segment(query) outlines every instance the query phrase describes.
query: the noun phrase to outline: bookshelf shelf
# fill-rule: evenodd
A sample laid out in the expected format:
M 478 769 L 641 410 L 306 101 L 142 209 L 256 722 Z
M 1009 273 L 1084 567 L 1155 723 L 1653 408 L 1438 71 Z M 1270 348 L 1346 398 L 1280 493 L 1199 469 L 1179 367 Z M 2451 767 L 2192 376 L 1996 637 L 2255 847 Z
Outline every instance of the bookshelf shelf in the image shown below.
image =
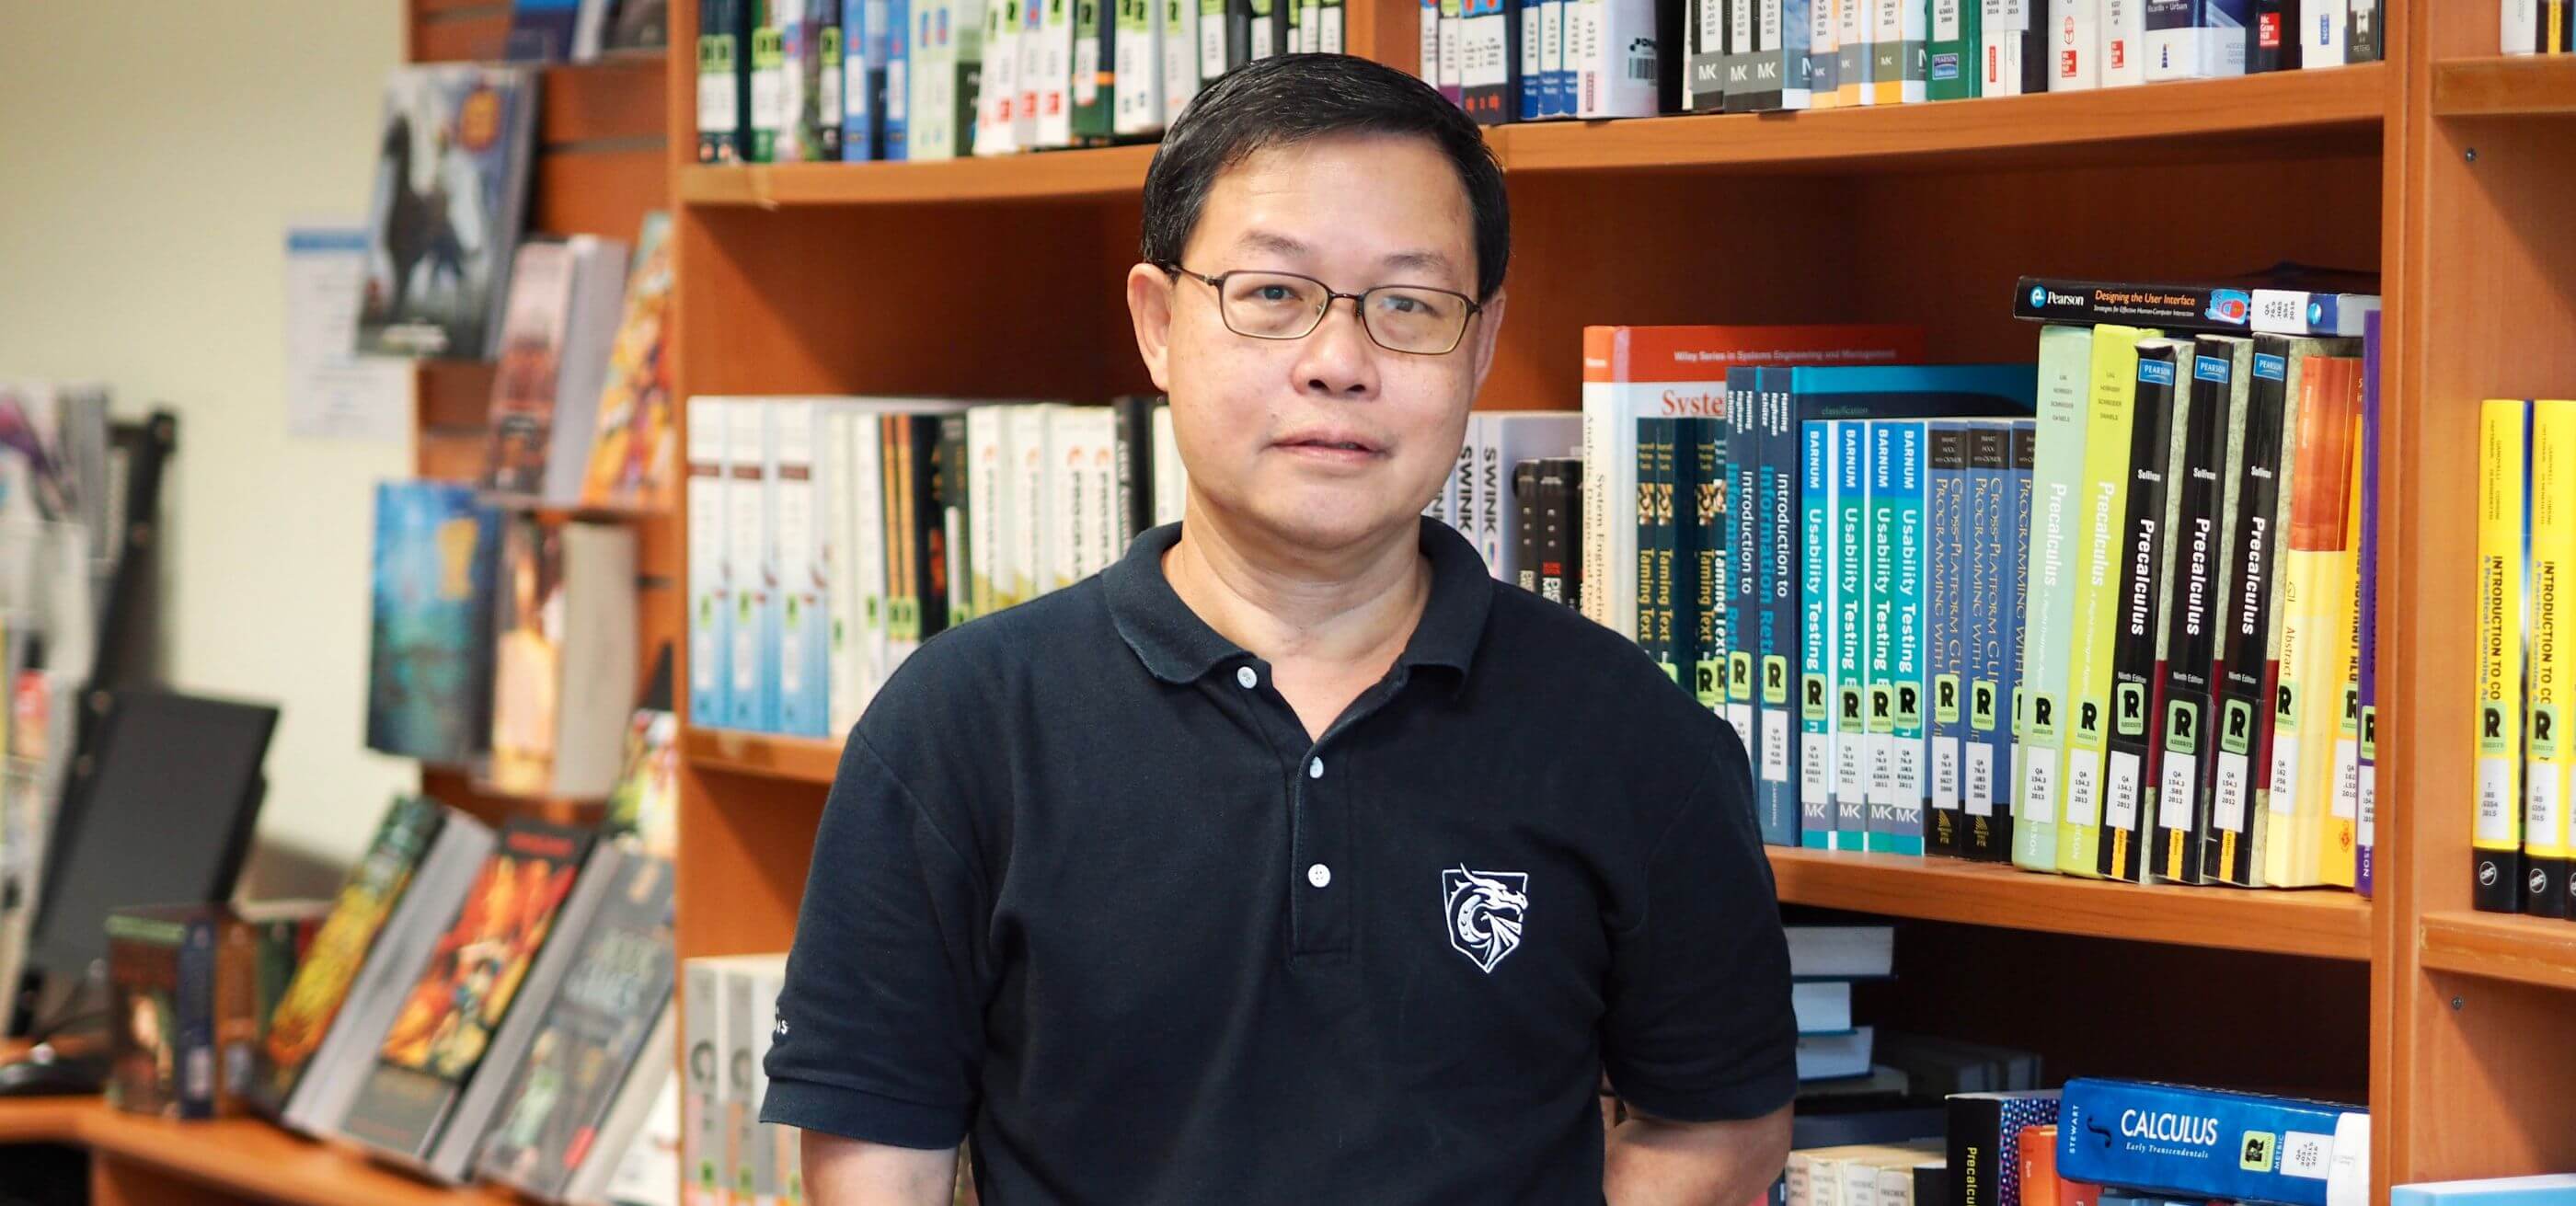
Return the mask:
M 1140 187 L 1156 147 L 1143 145 L 931 162 L 691 166 L 680 169 L 678 193 L 682 202 L 695 206 L 778 208 L 816 206 L 1104 199 L 1133 197 Z
M 681 751 L 686 761 L 702 769 L 828 786 L 837 772 L 842 748 L 840 740 L 789 737 L 721 729 L 685 727 L 682 734 Z
M 2356 961 L 2370 957 L 2370 902 L 2342 891 L 2278 892 L 2209 887 L 2149 886 L 2029 873 L 1998 865 L 1939 858 L 1774 848 L 1768 851 L 1782 902 L 1910 918 L 2208 948 L 2291 954 Z
M 2445 61 L 2432 65 L 2431 110 L 2436 117 L 2453 117 L 2576 114 L 2576 56 L 2499 56 Z
M 290 1134 L 260 1119 L 244 1118 L 197 1122 L 175 1122 L 123 1114 L 95 1098 L 0 1100 L 0 1141 L 69 1143 L 88 1147 L 97 1163 L 93 1185 L 111 1185 L 128 1192 L 99 1201 L 238 1202 L 247 1198 L 289 1206 L 341 1206 L 361 1202 L 376 1206 L 497 1206 L 517 1200 L 501 1189 L 444 1189 L 374 1165 L 352 1153 Z M 204 1190 L 219 1190 L 224 1197 L 205 1196 Z
M 2474 912 L 2431 912 L 2419 923 L 2425 968 L 2566 990 L 2576 990 L 2576 924 L 2565 920 Z

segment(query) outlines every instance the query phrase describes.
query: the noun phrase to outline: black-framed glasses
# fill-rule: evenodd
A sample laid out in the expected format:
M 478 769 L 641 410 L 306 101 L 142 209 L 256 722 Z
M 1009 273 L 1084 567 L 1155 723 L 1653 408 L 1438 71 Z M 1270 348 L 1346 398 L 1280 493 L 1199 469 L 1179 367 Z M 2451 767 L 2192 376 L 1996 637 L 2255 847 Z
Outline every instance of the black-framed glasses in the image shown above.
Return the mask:
M 1317 330 L 1335 299 L 1352 299 L 1364 330 L 1375 344 L 1392 352 L 1440 356 L 1456 350 L 1482 306 L 1466 295 L 1445 289 L 1406 285 L 1381 285 L 1357 294 L 1332 291 L 1324 282 L 1300 274 L 1242 269 L 1212 276 L 1191 271 L 1175 262 L 1160 265 L 1166 272 L 1199 280 L 1216 292 L 1221 320 L 1235 334 L 1258 339 L 1298 340 Z

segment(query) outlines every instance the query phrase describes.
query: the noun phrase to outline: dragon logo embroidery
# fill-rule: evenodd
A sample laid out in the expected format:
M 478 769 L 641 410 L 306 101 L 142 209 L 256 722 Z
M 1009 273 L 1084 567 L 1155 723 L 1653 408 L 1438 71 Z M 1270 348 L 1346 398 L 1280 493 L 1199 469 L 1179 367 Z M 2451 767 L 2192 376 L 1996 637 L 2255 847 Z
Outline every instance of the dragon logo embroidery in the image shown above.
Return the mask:
M 1462 865 L 1441 871 L 1448 935 L 1452 946 L 1487 973 L 1521 944 L 1527 906 L 1527 873 L 1474 871 Z

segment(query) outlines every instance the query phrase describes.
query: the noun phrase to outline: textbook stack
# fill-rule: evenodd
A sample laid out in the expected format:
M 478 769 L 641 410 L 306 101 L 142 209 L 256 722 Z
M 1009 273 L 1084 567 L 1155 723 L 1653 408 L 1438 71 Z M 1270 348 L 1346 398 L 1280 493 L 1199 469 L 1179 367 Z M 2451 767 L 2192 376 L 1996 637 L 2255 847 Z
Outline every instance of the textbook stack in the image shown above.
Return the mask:
M 2576 890 L 2569 870 L 2576 839 L 2569 824 L 2569 778 L 2576 751 L 2562 728 L 2576 708 L 2570 682 L 2576 656 L 2568 642 L 2576 627 L 2576 597 L 2566 582 L 2576 562 L 2576 400 L 2493 399 L 2483 402 L 2480 424 L 2481 468 L 2479 490 L 2476 764 L 2472 830 L 2471 899 L 2478 910 L 2576 918 Z
M 1875 1028 L 1855 1024 L 1852 992 L 1855 981 L 1885 978 L 1893 974 L 1894 929 L 1883 926 L 1786 925 L 1793 982 L 1792 1002 L 1797 1024 L 1796 1057 L 1798 1076 L 1801 1083 L 1871 1077 L 1874 1069 Z
M 818 737 L 846 732 L 883 682 L 922 642 L 948 627 L 1073 584 L 1110 565 L 1142 529 L 1179 519 L 1184 486 L 1167 407 L 1140 396 L 1101 406 L 1045 403 L 971 405 L 962 401 L 882 398 L 700 396 L 689 401 L 689 570 L 690 716 L 702 726 Z

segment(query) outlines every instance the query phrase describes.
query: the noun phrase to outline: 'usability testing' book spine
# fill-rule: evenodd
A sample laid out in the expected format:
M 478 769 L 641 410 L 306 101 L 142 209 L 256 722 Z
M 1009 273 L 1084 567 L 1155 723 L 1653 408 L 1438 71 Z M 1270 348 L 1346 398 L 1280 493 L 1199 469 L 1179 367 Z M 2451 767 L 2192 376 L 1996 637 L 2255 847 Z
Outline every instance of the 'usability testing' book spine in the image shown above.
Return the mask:
M 1874 454 L 1872 497 L 1874 554 L 1888 558 L 1883 575 L 1874 574 L 1873 601 L 1886 619 L 1885 677 L 1873 676 L 1873 691 L 1884 689 L 1884 698 L 1873 697 L 1873 729 L 1884 723 L 1887 739 L 1888 786 L 1884 813 L 1873 803 L 1867 847 L 1871 850 L 1914 855 L 1923 854 L 1926 789 L 1924 702 L 1926 688 L 1923 569 L 1925 557 L 1925 424 L 1918 421 L 1883 421 L 1873 426 Z
M 1837 610 L 1834 606 L 1836 485 L 1834 421 L 1811 421 L 1801 425 L 1799 510 L 1802 557 L 1800 568 L 1800 774 L 1798 782 L 1802 847 L 1834 849 L 1837 835 L 1833 814 L 1833 748 L 1836 726 L 1836 669 L 1834 661 Z
M 2041 330 L 2030 527 L 2024 576 L 2022 686 L 2013 703 L 2018 770 L 2013 797 L 2014 842 L 2011 861 L 2027 870 L 2055 871 L 2057 863 L 2057 827 L 2063 790 L 2063 753 L 2069 672 L 2069 633 L 2073 624 L 2076 535 L 2088 428 L 2090 363 L 2096 334 L 2092 328 L 2052 325 Z
M 1842 420 L 1832 423 L 1836 459 L 1834 536 L 1836 544 L 1834 575 L 1834 662 L 1837 688 L 1833 759 L 1836 844 L 1839 849 L 1864 849 L 1874 747 L 1869 724 L 1868 656 L 1872 618 L 1868 607 L 1869 557 L 1869 422 L 1861 420 Z
M 2481 911 L 2517 912 L 2521 901 L 2520 851 L 2524 810 L 2520 787 L 2524 660 L 2525 578 L 2530 528 L 2527 492 L 2531 404 L 2521 399 L 2489 399 L 2482 404 L 2478 536 L 2476 794 L 2472 836 L 2472 904 Z

